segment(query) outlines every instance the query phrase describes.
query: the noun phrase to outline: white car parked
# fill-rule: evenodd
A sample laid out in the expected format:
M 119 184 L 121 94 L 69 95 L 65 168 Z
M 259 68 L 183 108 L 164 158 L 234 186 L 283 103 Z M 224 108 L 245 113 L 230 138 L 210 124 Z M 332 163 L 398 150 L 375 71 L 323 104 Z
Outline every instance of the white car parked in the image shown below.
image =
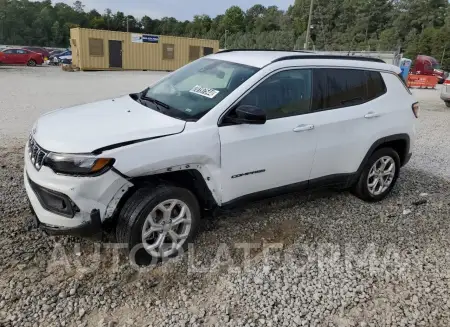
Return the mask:
M 173 256 L 193 240 L 203 215 L 207 211 L 241 202 L 296 190 L 309 191 L 320 188 L 350 189 L 360 198 L 367 201 L 379 201 L 388 195 L 398 178 L 400 169 L 410 158 L 419 106 L 399 76 L 400 69 L 376 59 L 356 57 L 324 56 L 298 52 L 226 50 L 200 59 L 174 72 L 140 93 L 51 112 L 41 117 L 34 126 L 25 150 L 24 180 L 27 193 L 36 217 L 36 222 L 49 233 L 88 236 L 97 235 L 107 226 L 114 226 L 118 242 L 128 244 L 129 251 L 139 246 L 138 257 L 149 259 Z

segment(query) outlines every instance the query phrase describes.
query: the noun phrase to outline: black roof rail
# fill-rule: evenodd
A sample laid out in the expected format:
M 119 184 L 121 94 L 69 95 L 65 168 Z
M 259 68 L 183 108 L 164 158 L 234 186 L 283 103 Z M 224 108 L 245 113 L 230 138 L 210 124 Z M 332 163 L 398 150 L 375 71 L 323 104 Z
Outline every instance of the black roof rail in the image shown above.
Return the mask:
M 252 51 L 283 52 L 302 53 L 298 55 L 291 55 L 283 57 L 278 58 L 272 61 L 273 63 L 286 60 L 305 59 L 332 59 L 343 60 L 364 61 L 371 62 L 386 63 L 382 59 L 370 57 L 356 56 L 351 56 L 349 51 L 349 55 L 325 55 L 314 53 L 313 51 L 301 50 L 290 50 L 268 49 L 224 49 L 215 53 L 225 53 L 229 52 L 242 51 L 250 52 Z
M 330 55 L 310 54 L 306 54 L 302 55 L 296 55 L 281 57 L 274 60 L 271 62 L 273 63 L 286 60 L 305 59 L 331 59 L 344 60 L 363 61 L 372 62 L 385 63 L 384 61 L 378 58 L 366 57 L 356 56 L 334 55 Z
M 256 51 L 275 52 L 281 52 L 306 53 L 313 53 L 309 51 L 297 50 L 290 50 L 272 49 L 224 49 L 217 52 L 215 53 L 223 53 L 239 51 L 249 51 L 247 52 Z

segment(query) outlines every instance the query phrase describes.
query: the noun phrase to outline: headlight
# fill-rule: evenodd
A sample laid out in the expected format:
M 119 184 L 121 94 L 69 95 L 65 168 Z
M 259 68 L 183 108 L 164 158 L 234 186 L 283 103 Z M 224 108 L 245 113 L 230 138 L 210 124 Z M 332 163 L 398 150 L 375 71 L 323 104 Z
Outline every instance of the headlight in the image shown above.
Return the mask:
M 72 175 L 77 175 L 86 176 L 99 175 L 105 172 L 111 168 L 115 161 L 115 159 L 111 158 L 100 158 L 88 155 L 74 155 L 53 153 L 49 153 L 45 159 L 44 164 L 50 168 L 57 173 Z

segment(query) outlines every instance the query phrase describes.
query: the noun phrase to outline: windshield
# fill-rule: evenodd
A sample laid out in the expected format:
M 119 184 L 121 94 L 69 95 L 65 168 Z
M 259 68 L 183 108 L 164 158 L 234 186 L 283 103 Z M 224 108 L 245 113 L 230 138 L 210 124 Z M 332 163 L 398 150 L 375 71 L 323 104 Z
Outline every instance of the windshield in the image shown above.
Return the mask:
M 440 64 L 436 63 L 433 63 L 432 65 L 433 69 L 441 69 L 441 68 Z
M 163 113 L 173 116 L 177 116 L 191 120 L 198 120 L 225 98 L 239 86 L 258 71 L 258 68 L 243 65 L 219 60 L 203 58 L 196 61 L 186 66 L 146 91 L 143 95 L 144 98 L 150 98 L 166 105 L 167 109 Z

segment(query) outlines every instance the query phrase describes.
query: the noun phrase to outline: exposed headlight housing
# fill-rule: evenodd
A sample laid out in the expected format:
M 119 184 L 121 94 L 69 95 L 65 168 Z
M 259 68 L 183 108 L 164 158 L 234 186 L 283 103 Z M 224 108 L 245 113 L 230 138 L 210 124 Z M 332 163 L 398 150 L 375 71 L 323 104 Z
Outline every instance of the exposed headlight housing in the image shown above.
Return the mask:
M 90 155 L 58 154 L 60 153 L 49 153 L 45 159 L 44 164 L 50 168 L 56 173 L 79 176 L 95 176 L 103 174 L 113 166 L 115 159 L 111 158 L 100 158 Z

